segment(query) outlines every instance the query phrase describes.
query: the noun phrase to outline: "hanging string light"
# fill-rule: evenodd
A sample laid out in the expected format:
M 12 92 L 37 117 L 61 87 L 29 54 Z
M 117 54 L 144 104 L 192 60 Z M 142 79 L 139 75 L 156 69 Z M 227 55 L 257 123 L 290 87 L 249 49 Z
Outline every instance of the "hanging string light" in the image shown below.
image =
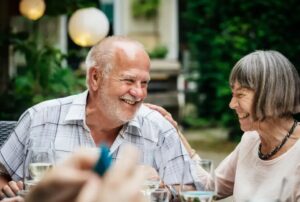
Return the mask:
M 91 46 L 95 44 L 102 39 L 108 34 L 109 28 L 109 23 L 107 18 L 103 12 L 96 8 L 84 8 L 76 11 L 71 17 L 69 21 L 68 27 L 68 31 L 70 36 L 74 43 L 80 46 L 84 47 Z
M 36 20 L 43 16 L 43 15 L 45 11 L 46 6 L 44 0 L 21 0 L 20 4 L 19 5 L 19 9 L 21 14 L 27 18 L 31 20 Z

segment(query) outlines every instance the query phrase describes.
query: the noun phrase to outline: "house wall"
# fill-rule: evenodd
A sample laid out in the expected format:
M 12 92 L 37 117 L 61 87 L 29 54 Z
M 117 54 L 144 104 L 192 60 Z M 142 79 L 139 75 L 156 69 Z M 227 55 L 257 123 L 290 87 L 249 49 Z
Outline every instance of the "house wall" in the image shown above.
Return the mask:
M 177 4 L 177 0 L 161 0 L 160 3 L 159 13 L 157 17 L 157 21 L 153 20 L 136 19 L 132 17 L 131 12 L 131 6 L 132 0 L 114 0 L 114 34 L 119 35 L 127 35 L 140 41 L 144 44 L 147 50 L 152 50 L 155 46 L 160 45 L 165 45 L 168 49 L 168 53 L 166 59 L 172 59 L 176 60 L 178 57 L 178 21 Z

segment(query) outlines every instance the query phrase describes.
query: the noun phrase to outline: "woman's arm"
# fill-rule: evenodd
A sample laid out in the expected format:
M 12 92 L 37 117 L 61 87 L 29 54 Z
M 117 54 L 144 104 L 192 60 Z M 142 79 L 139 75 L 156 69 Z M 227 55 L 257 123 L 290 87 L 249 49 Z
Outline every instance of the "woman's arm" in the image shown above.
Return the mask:
M 235 179 L 237 164 L 239 149 L 240 145 L 238 145 L 233 152 L 230 153 L 219 165 L 215 170 L 215 188 L 217 196 L 217 199 L 220 199 L 225 198 L 232 195 L 235 181 Z

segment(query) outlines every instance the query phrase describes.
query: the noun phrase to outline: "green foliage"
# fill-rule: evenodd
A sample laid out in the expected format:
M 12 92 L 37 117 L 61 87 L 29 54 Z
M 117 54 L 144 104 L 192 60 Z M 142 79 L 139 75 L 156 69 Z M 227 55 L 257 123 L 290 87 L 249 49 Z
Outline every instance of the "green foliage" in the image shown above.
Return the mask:
M 85 89 L 85 79 L 77 77 L 71 69 L 62 65 L 66 55 L 62 54 L 60 50 L 54 48 L 48 45 L 42 46 L 35 41 L 28 39 L 12 38 L 11 42 L 14 46 L 14 50 L 24 55 L 26 63 L 24 65 L 17 68 L 17 74 L 10 82 L 10 87 L 8 91 L 0 95 L 0 103 L 1 109 L 0 115 L 1 119 L 14 119 L 16 120 L 25 109 L 39 102 L 56 97 L 60 97 L 76 93 Z
M 157 58 L 161 59 L 165 58 L 168 52 L 168 50 L 166 46 L 165 46 L 160 45 L 156 47 L 150 52 L 149 53 L 150 58 Z
M 69 67 L 63 65 L 64 60 L 70 55 L 65 55 L 59 50 L 49 45 L 41 45 L 37 31 L 30 36 L 25 33 L 9 34 L 0 32 L 0 46 L 7 43 L 14 46 L 14 51 L 23 54 L 26 61 L 24 65 L 17 67 L 17 75 L 9 81 L 9 86 L 7 90 L 0 94 L 0 119 L 5 120 L 16 120 L 25 109 L 35 104 L 44 100 L 68 95 L 76 93 L 85 89 L 85 78 L 81 77 L 79 71 L 77 76 Z M 100 7 L 100 2 L 97 0 L 60 0 L 59 3 L 55 0 L 45 0 L 46 6 L 46 15 L 53 16 L 64 14 L 70 15 L 78 9 L 88 7 Z M 32 22 L 32 26 L 37 26 L 36 22 Z M 71 54 L 75 55 L 78 53 L 73 53 Z
M 200 127 L 203 128 L 207 127 L 211 127 L 212 125 L 211 123 L 208 119 L 204 118 L 198 118 L 198 117 L 196 118 L 188 116 L 184 117 L 183 121 L 183 125 L 186 126 L 186 125 L 193 129 L 193 128 L 197 128 L 196 129 Z
M 51 16 L 55 16 L 63 14 L 71 15 L 73 13 L 78 9 L 82 8 L 91 7 L 95 7 L 99 8 L 99 1 L 97 0 L 60 0 L 58 4 L 58 1 L 56 0 L 45 0 L 46 6 L 46 14 Z
M 132 13 L 133 17 L 138 18 L 143 18 L 148 19 L 155 18 L 157 15 L 159 7 L 160 1 L 161 0 L 132 0 Z
M 231 92 L 228 83 L 228 78 L 232 67 L 241 57 L 255 50 L 264 49 L 272 49 L 280 51 L 289 58 L 299 71 L 300 61 L 300 29 L 298 29 L 300 22 L 300 15 L 296 15 L 300 10 L 300 5 L 298 1 L 294 0 L 268 0 L 264 1 L 256 0 L 249 1 L 237 0 L 198 0 L 196 1 L 185 1 L 185 9 L 181 17 L 181 30 L 185 30 L 182 37 L 184 41 L 192 53 L 194 60 L 198 61 L 197 71 L 200 76 L 197 80 L 198 86 L 197 91 L 188 96 L 193 99 L 189 101 L 198 105 L 198 117 L 204 117 L 210 120 L 217 120 L 220 125 L 229 127 L 238 128 L 238 123 L 234 118 L 233 112 L 227 108 L 231 97 Z

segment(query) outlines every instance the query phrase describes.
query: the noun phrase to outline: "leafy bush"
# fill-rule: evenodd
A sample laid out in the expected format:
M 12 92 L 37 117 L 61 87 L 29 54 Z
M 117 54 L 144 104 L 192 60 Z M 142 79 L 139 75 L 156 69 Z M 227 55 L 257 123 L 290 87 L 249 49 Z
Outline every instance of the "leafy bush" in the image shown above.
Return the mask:
M 14 50 L 24 55 L 26 62 L 24 66 L 19 66 L 17 69 L 17 74 L 10 82 L 10 87 L 8 91 L 0 95 L 0 104 L 1 108 L 0 113 L 0 119 L 12 119 L 16 120 L 25 109 L 44 100 L 69 95 L 81 91 L 85 88 L 85 78 L 81 78 L 74 74 L 74 72 L 69 68 L 62 65 L 66 55 L 62 54 L 60 50 L 54 48 L 48 45 L 42 46 L 35 41 L 28 39 L 12 38 L 11 42 L 14 46 Z
M 229 127 L 235 130 L 239 127 L 237 122 L 234 117 L 233 112 L 227 107 L 231 98 L 231 92 L 228 83 L 228 79 L 231 69 L 238 60 L 243 56 L 255 50 L 263 49 L 272 49 L 280 51 L 289 58 L 299 71 L 300 61 L 300 30 L 297 28 L 300 23 L 300 15 L 294 15 L 300 12 L 300 5 L 298 1 L 294 0 L 279 0 L 265 1 L 255 0 L 251 1 L 235 0 L 226 0 L 221 2 L 217 0 L 181 1 L 181 8 L 184 8 L 181 18 L 182 39 L 192 53 L 193 57 L 198 63 L 197 70 L 197 74 L 201 75 L 196 79 L 198 84 L 197 91 L 187 96 L 190 98 L 189 102 L 195 103 L 198 107 L 198 117 L 205 118 L 214 122 L 216 121 L 220 125 Z
M 160 46 L 157 46 L 150 52 L 149 53 L 150 58 L 158 58 L 160 59 L 165 58 L 168 52 L 168 50 L 166 46 L 158 45 Z
M 132 13 L 133 17 L 138 18 L 143 18 L 148 19 L 155 18 L 157 15 L 159 7 L 160 1 L 161 0 L 133 0 L 132 3 Z
M 9 39 L 9 44 L 14 46 L 14 51 L 21 53 L 25 58 L 25 65 L 17 67 L 17 75 L 9 81 L 8 88 L 5 92 L 0 93 L 0 119 L 12 120 L 16 120 L 25 109 L 39 102 L 44 100 L 68 95 L 76 93 L 85 89 L 85 79 L 81 72 L 74 72 L 67 66 L 63 65 L 64 59 L 72 57 L 69 55 L 73 54 L 72 60 L 74 57 L 78 60 L 77 54 L 80 54 L 80 51 L 65 56 L 60 50 L 56 49 L 50 45 L 41 45 L 35 36 L 28 36 L 28 32 L 26 35 L 18 33 L 16 34 L 0 32 L 0 46 L 7 44 Z M 47 8 L 44 15 L 51 16 L 56 16 L 64 14 L 70 15 L 80 8 L 93 7 L 99 8 L 101 6 L 101 2 L 97 0 L 60 0 L 59 3 L 55 0 L 46 0 Z M 30 33 L 33 35 L 38 35 L 38 29 L 35 29 L 34 33 Z M 33 27 L 37 25 L 38 21 L 32 22 Z

